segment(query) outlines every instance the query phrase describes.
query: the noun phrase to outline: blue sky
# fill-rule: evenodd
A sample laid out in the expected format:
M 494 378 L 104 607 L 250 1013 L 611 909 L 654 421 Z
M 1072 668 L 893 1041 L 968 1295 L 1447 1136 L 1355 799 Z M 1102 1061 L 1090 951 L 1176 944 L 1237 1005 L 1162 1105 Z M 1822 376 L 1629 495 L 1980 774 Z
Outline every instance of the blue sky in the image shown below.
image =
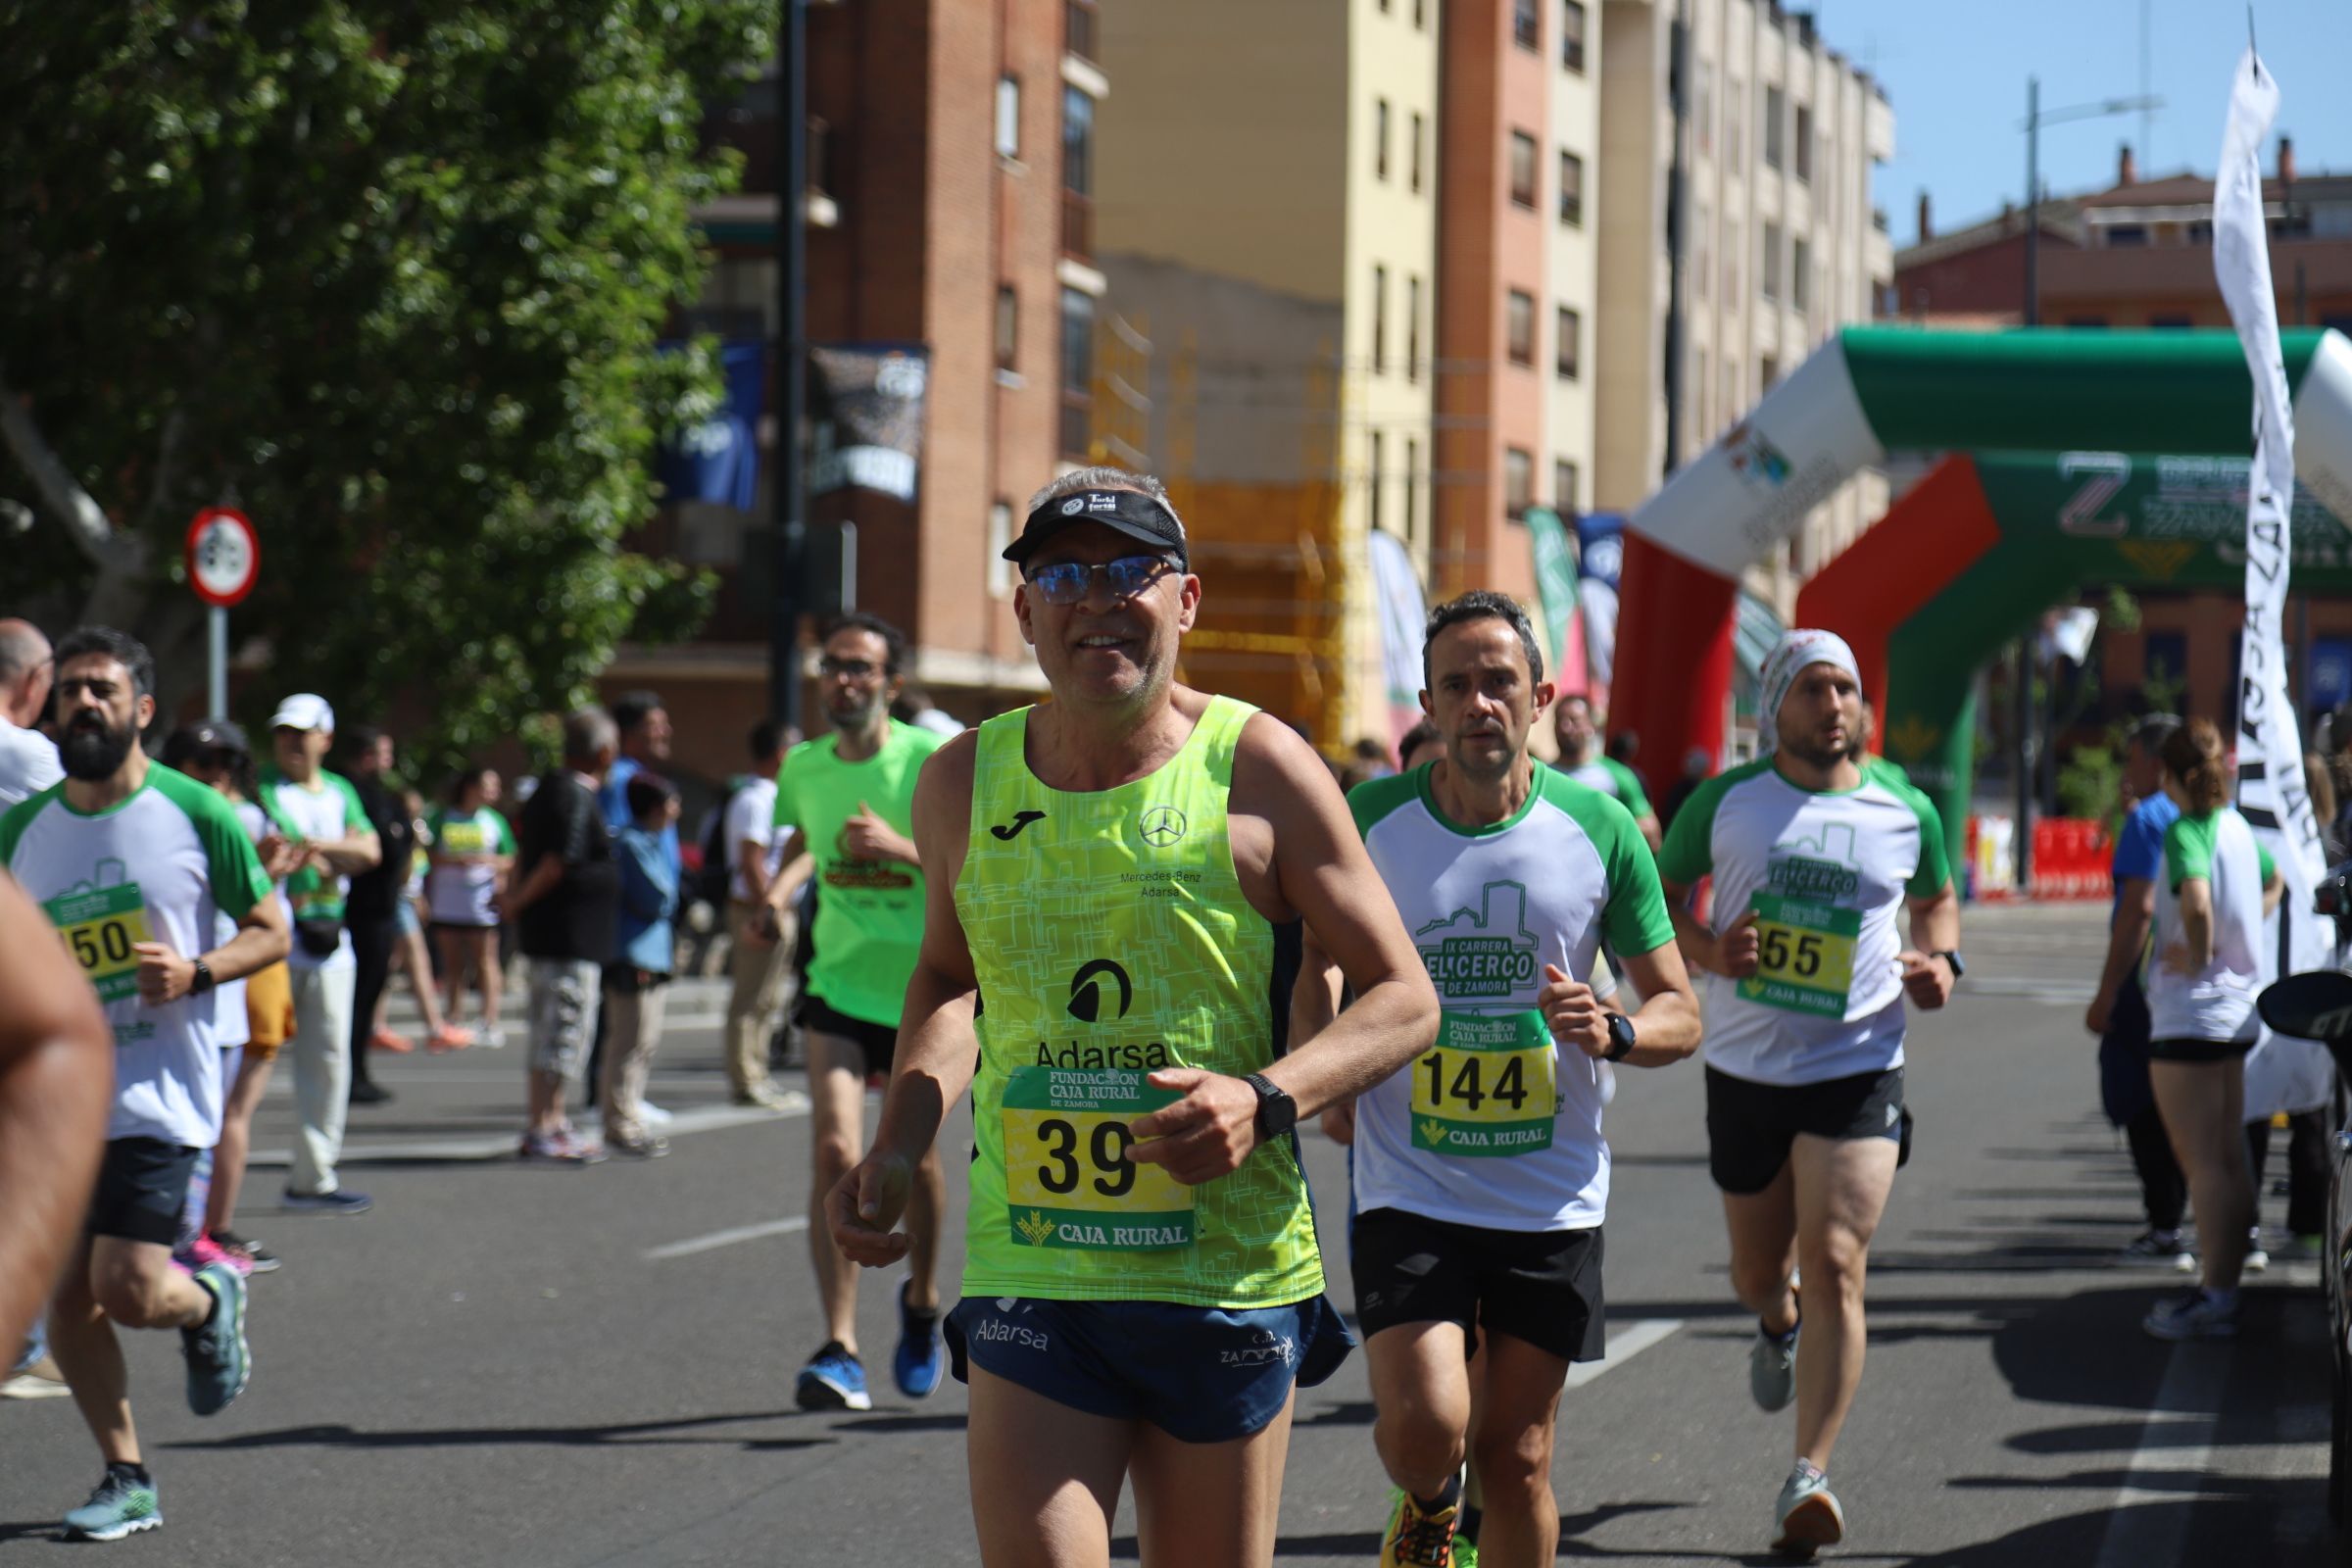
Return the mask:
M 2210 175 L 2217 157 L 2232 68 L 2246 40 L 2246 7 L 2236 0 L 1821 0 L 1814 6 L 1826 40 L 1883 80 L 1895 113 L 1896 157 L 1877 171 L 1875 190 L 1898 246 L 1915 240 L 1917 194 L 1928 189 L 1939 232 L 1991 216 L 2005 199 L 2023 200 L 2025 182 L 2024 108 L 2029 74 L 2038 75 L 2044 111 L 2141 93 L 2141 17 L 2147 17 L 2147 90 L 2166 100 L 2137 155 L 2141 177 L 2192 169 Z M 2276 129 L 2292 136 L 2301 172 L 2352 172 L 2352 96 L 2343 79 L 2352 59 L 2352 4 L 2344 0 L 2257 0 L 2253 16 L 2262 59 L 2281 83 L 2283 100 Z M 2058 194 L 2104 187 L 2113 181 L 2120 142 L 2141 140 L 2141 118 L 2132 115 L 2044 126 L 2039 153 L 2044 180 Z

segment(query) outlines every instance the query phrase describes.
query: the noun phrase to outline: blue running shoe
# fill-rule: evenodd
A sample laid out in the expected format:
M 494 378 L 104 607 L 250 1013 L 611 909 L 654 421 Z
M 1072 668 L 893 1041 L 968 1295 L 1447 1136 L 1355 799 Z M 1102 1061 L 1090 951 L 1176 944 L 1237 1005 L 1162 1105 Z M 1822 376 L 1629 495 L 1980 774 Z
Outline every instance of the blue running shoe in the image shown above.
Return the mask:
M 121 1540 L 131 1534 L 160 1528 L 163 1522 L 159 1497 L 152 1481 L 140 1482 L 124 1467 L 109 1466 L 108 1473 L 82 1505 L 67 1513 L 63 1522 L 70 1538 L 105 1543 Z
M 246 1281 L 225 1261 L 206 1265 L 194 1275 L 196 1283 L 215 1298 L 215 1309 L 209 1322 L 181 1330 L 187 1369 L 187 1396 L 190 1409 L 199 1416 L 217 1415 L 243 1392 L 250 1378 L 250 1362 L 245 1331 Z
M 796 1384 L 796 1402 L 805 1410 L 837 1409 L 866 1411 L 872 1408 L 861 1361 L 836 1341 L 829 1341 L 813 1355 L 800 1373 Z
M 901 1338 L 894 1353 L 892 1368 L 897 1388 L 909 1398 L 924 1398 L 937 1389 L 944 1373 L 946 1357 L 939 1327 L 940 1312 L 936 1307 L 919 1311 L 907 1305 L 908 1284 L 903 1284 L 900 1294 Z

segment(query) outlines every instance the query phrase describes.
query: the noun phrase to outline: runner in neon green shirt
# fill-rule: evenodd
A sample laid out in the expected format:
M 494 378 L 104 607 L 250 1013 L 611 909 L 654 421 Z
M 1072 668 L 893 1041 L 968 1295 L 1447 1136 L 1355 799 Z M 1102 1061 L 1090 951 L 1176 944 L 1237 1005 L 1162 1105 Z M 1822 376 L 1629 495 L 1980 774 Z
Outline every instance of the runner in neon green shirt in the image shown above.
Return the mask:
M 810 1246 L 829 1336 L 799 1375 L 795 1395 L 802 1408 L 871 1408 L 855 1327 L 858 1269 L 841 1256 L 822 1219 L 822 1197 L 861 1155 L 865 1086 L 890 1074 L 902 1004 L 922 940 L 926 884 L 921 857 L 909 835 L 916 775 L 943 737 L 891 718 L 890 708 L 903 686 L 904 636 L 880 617 L 852 613 L 827 629 L 819 667 L 832 733 L 793 748 L 779 770 L 774 819 L 786 867 L 807 855 L 817 882 L 812 956 L 797 1015 L 806 1035 L 813 1120 Z M 900 1295 L 901 1335 L 892 1369 L 902 1393 L 918 1399 L 933 1392 L 945 1370 L 938 1333 L 937 1239 L 945 1201 L 945 1174 L 934 1152 L 920 1167 L 909 1230 L 914 1239 L 908 1279 Z M 787 873 L 770 888 L 771 905 L 781 911 L 805 878 Z
M 1321 759 L 1283 723 L 1173 681 L 1180 640 L 1199 611 L 1183 529 L 1156 481 L 1109 467 L 1065 474 L 1039 493 L 1008 558 L 1025 573 L 1014 606 L 1054 698 L 953 738 L 923 770 L 913 832 L 929 881 L 922 953 L 907 991 L 895 1073 L 872 1153 L 828 1198 L 827 1217 L 848 1257 L 872 1267 L 906 1256 L 911 1240 L 894 1233 L 949 1106 L 972 1089 L 976 1139 L 963 1298 L 948 1319 L 956 1373 L 970 1384 L 968 1461 L 983 1564 L 1103 1562 L 1117 1497 L 1133 1474 L 1143 1564 L 1269 1565 L 1295 1385 L 1328 1377 L 1348 1342 L 1328 1302 L 1292 1121 L 1378 1082 L 1429 1048 L 1438 1020 L 1435 993 Z M 1286 1038 L 1302 926 L 1354 986 L 1357 1002 L 1311 1042 Z

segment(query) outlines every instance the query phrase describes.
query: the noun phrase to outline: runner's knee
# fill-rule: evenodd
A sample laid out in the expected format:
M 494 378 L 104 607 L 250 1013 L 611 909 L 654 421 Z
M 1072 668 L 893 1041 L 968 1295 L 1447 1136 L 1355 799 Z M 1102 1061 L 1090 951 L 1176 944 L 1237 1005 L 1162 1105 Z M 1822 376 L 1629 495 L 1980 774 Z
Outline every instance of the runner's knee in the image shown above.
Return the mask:
M 1549 1492 L 1552 1453 L 1553 1423 L 1546 1422 L 1513 1431 L 1489 1431 L 1480 1433 L 1473 1454 L 1481 1486 L 1490 1499 L 1507 1493 Z
M 1399 1411 L 1396 1419 L 1382 1415 L 1376 1429 L 1381 1448 L 1395 1479 L 1421 1496 L 1430 1495 L 1460 1468 L 1467 1452 L 1463 1434 L 1430 1408 L 1418 1406 Z
M 845 1132 L 829 1132 L 815 1139 L 812 1146 L 816 1174 L 826 1185 L 838 1180 L 856 1164 L 859 1156 L 859 1150 Z
M 1733 1287 L 1738 1298 L 1751 1309 L 1760 1310 L 1775 1303 L 1788 1287 L 1789 1275 L 1784 1258 L 1734 1255 L 1730 1270 Z

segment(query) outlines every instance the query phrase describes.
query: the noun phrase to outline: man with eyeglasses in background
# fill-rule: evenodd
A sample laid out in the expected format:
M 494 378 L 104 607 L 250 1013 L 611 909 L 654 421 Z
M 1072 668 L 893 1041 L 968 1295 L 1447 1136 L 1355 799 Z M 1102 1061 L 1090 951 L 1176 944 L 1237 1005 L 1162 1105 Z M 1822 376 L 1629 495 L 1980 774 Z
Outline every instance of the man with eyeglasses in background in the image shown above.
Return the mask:
M 871 1408 L 855 1328 L 858 1271 L 836 1248 L 822 1210 L 827 1193 L 862 1157 L 864 1090 L 891 1073 L 904 997 L 922 942 L 926 889 L 920 857 L 912 838 L 912 806 L 917 773 L 946 737 L 891 717 L 891 707 L 904 686 L 905 636 L 879 616 L 860 612 L 842 615 L 826 628 L 818 671 L 830 733 L 793 748 L 779 769 L 774 817 L 784 871 L 768 889 L 768 906 L 780 914 L 805 878 L 796 862 L 807 854 L 817 883 L 811 957 L 797 1015 L 805 1036 L 813 1121 L 809 1237 L 828 1338 L 799 1374 L 795 1396 L 803 1408 Z M 900 1295 L 901 1337 L 893 1361 L 894 1380 L 908 1398 L 928 1396 L 943 1376 L 935 1258 L 947 1189 L 935 1149 L 916 1169 L 909 1212 L 909 1273 Z

